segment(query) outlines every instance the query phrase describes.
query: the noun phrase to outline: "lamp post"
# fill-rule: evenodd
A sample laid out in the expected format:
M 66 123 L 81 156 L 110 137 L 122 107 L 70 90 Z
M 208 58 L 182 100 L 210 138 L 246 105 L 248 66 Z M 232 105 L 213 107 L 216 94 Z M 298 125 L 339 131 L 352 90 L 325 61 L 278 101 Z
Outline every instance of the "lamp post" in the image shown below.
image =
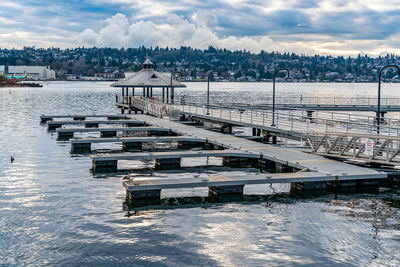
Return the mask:
M 171 69 L 171 73 L 170 82 L 171 90 L 170 95 L 172 104 L 175 104 L 173 103 L 174 101 L 174 95 L 173 80 L 173 75 L 174 73 Z M 169 99 L 167 99 L 167 103 L 170 103 Z M 168 88 L 167 89 L 168 91 Z
M 400 75 L 400 68 L 396 65 L 386 65 L 388 66 L 384 66 L 379 72 L 378 81 L 378 95 L 377 114 L 377 134 L 381 133 L 380 132 L 380 128 L 381 112 L 381 106 L 380 102 L 381 98 L 381 76 L 384 69 L 389 68 L 394 68 L 397 70 L 399 77 Z
M 209 110 L 209 103 L 210 105 L 209 98 L 209 90 L 210 76 L 215 72 L 211 71 L 210 71 L 208 75 L 207 84 L 207 111 L 206 115 L 210 115 Z
M 285 68 L 281 68 L 276 70 L 275 71 L 273 77 L 273 105 L 272 109 L 273 113 L 272 122 L 271 126 L 275 126 L 275 82 L 276 74 L 281 71 L 285 71 L 287 72 L 287 76 L 291 75 L 290 74 L 289 70 Z

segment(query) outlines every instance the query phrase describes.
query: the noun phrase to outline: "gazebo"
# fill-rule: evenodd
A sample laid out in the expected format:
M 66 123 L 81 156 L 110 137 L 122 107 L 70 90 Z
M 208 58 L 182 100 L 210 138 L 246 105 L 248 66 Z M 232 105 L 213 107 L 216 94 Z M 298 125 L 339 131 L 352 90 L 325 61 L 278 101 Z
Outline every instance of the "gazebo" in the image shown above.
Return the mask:
M 121 87 L 122 97 L 123 99 L 130 96 L 135 97 L 135 89 L 142 88 L 142 97 L 153 98 L 153 88 L 162 88 L 162 96 L 161 101 L 164 103 L 173 103 L 174 99 L 174 87 L 185 87 L 187 86 L 179 82 L 174 79 L 172 73 L 165 73 L 154 70 L 154 65 L 147 56 L 146 59 L 142 65 L 142 70 L 136 72 L 131 75 L 110 85 L 113 87 Z M 132 88 L 131 95 L 129 95 L 129 88 Z M 140 93 L 137 95 L 140 96 Z

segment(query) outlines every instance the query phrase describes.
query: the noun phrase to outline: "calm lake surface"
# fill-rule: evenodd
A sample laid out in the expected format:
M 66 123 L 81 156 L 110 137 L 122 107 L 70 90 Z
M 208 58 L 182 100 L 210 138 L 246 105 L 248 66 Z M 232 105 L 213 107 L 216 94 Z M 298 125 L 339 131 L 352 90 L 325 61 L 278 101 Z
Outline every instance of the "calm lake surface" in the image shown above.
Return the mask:
M 303 199 L 292 198 L 285 194 L 289 189 L 289 185 L 269 186 L 250 186 L 245 188 L 246 200 L 221 203 L 210 203 L 206 201 L 207 189 L 166 190 L 162 195 L 164 204 L 150 209 L 141 209 L 128 218 L 124 209 L 125 193 L 121 183 L 122 174 L 107 176 L 94 175 L 90 172 L 91 160 L 87 155 L 71 156 L 69 142 L 56 142 L 56 134 L 48 133 L 46 127 L 39 125 L 39 115 L 44 114 L 92 114 L 117 113 L 114 103 L 117 90 L 102 82 L 50 82 L 39 88 L 11 88 L 0 88 L 0 266 L 125 266 L 261 266 L 277 265 L 294 266 L 400 266 L 400 208 L 391 201 L 399 197 L 400 190 L 393 188 L 378 194 L 339 195 L 337 200 L 333 195 Z M 278 96 L 375 97 L 377 84 L 309 84 L 277 83 Z M 272 93 L 272 83 L 212 83 L 212 101 L 217 99 L 258 101 Z M 234 172 L 243 175 L 257 170 L 251 169 L 231 169 L 223 167 L 193 168 L 173 172 L 140 173 L 144 176 L 165 177 L 190 176 L 197 173 L 200 177 Z M 178 95 L 205 97 L 206 83 L 188 83 L 186 89 L 176 89 Z M 399 84 L 383 84 L 383 97 L 400 97 Z M 116 144 L 98 148 L 104 150 L 117 149 Z M 183 163 L 188 166 L 193 166 L 197 163 L 190 160 Z M 15 162 L 10 164 L 10 155 L 15 156 Z M 218 159 L 211 159 L 212 163 L 218 164 Z

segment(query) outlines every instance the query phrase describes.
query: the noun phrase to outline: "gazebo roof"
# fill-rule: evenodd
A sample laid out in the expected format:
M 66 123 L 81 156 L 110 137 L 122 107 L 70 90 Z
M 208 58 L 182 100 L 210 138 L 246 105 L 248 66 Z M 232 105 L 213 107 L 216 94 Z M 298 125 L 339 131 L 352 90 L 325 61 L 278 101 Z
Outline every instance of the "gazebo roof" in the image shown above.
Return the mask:
M 116 87 L 171 87 L 171 73 L 156 72 L 153 68 L 153 63 L 147 57 L 143 65 L 143 69 L 133 74 L 129 77 L 118 81 L 110 85 Z M 185 87 L 187 86 L 177 81 L 173 77 L 172 82 L 172 87 Z

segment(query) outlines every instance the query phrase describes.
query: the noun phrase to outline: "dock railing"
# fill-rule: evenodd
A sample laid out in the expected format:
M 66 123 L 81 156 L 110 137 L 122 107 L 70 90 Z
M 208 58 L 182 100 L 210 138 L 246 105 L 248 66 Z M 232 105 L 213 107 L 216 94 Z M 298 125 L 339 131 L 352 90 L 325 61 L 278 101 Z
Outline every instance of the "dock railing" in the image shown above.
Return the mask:
M 209 108 L 210 117 L 214 117 L 223 120 L 251 124 L 255 126 L 271 126 L 272 116 L 275 116 L 275 120 L 276 128 L 304 133 L 315 131 L 340 130 L 345 132 L 376 133 L 376 121 L 375 117 L 371 116 L 356 115 L 347 113 L 332 112 L 316 111 L 312 112 L 302 109 L 279 110 L 273 113 L 271 110 L 251 109 L 250 110 L 239 108 L 220 107 L 215 105 L 210 105 Z M 207 116 L 207 109 L 205 105 L 201 106 L 191 103 L 187 103 L 183 104 L 178 102 L 174 106 L 184 112 L 195 115 Z M 381 133 L 387 135 L 391 135 L 400 136 L 400 121 L 388 118 L 381 125 Z
M 276 96 L 276 104 L 279 105 L 301 104 L 308 105 L 306 104 L 315 105 L 361 105 L 376 106 L 378 102 L 378 99 L 374 97 L 326 97 L 294 96 Z M 272 96 L 262 96 L 262 94 L 259 98 L 251 100 L 247 98 L 243 99 L 235 99 L 235 102 L 231 102 L 227 98 L 225 94 L 217 95 L 212 96 L 212 103 L 219 105 L 226 104 L 224 105 L 238 104 L 249 105 L 272 104 Z M 400 105 L 400 98 L 388 97 L 386 98 L 381 98 L 381 105 Z M 200 103 L 204 101 L 204 95 L 195 95 L 193 96 L 185 96 L 185 101 L 196 103 Z M 176 97 L 175 102 L 180 101 L 179 97 Z
M 233 123 L 237 122 L 255 127 L 260 126 L 278 128 L 284 130 L 305 133 L 312 131 L 322 132 L 323 131 L 338 131 L 374 134 L 377 128 L 375 116 L 370 116 L 347 113 L 323 111 L 313 111 L 301 109 L 296 109 L 278 110 L 273 112 L 269 109 L 255 109 L 251 107 L 246 107 L 210 105 L 208 109 L 211 117 Z M 175 118 L 176 110 L 195 115 L 207 116 L 207 106 L 185 101 L 177 101 L 173 104 L 167 104 L 155 99 L 136 97 L 125 97 L 121 101 L 159 117 L 163 117 L 173 113 Z M 400 134 L 400 122 L 398 119 L 386 118 L 381 123 L 380 129 L 381 134 L 399 136 Z M 272 116 L 275 116 L 275 126 L 271 126 Z

